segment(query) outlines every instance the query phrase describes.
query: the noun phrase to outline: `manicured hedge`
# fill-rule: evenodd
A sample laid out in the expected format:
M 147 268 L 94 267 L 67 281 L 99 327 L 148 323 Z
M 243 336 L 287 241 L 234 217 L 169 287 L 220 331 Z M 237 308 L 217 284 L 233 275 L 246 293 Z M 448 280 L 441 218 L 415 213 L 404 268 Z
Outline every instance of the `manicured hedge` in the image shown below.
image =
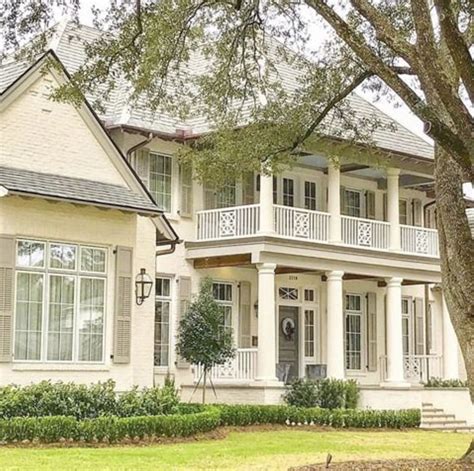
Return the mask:
M 38 440 L 42 442 L 76 441 L 95 442 L 114 442 L 126 439 L 162 437 L 183 437 L 213 430 L 220 425 L 220 414 L 218 408 L 208 407 L 204 411 L 191 414 L 184 414 L 132 417 L 105 416 L 92 419 L 78 420 L 72 417 L 61 416 L 41 417 L 21 417 L 0 420 L 0 441 L 9 442 L 31 440 Z
M 298 425 L 307 424 L 323 426 L 365 428 L 410 428 L 419 426 L 421 418 L 420 411 L 416 409 L 395 411 L 351 409 L 340 409 L 302 408 L 283 406 L 261 405 L 225 405 L 219 407 L 221 414 L 221 424 L 226 425 L 244 426 L 254 424 L 277 424 Z

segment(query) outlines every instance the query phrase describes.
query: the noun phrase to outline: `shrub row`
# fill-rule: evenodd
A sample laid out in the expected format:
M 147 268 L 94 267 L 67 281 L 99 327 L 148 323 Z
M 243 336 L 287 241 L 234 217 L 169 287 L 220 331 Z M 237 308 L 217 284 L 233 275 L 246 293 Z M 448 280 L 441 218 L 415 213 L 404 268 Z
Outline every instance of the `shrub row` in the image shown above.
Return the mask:
M 423 386 L 430 388 L 467 388 L 468 386 L 467 382 L 459 379 L 446 379 L 438 378 L 434 377 L 429 379 Z
M 132 417 L 105 416 L 92 419 L 77 420 L 73 417 L 60 416 L 42 417 L 21 417 L 0 420 L 0 441 L 9 442 L 30 440 L 31 441 L 37 440 L 41 442 L 77 441 L 94 442 L 115 442 L 127 439 L 163 437 L 183 437 L 213 430 L 220 425 L 220 414 L 218 409 L 210 407 L 203 411 L 192 414 L 184 414 Z
M 246 426 L 244 425 L 262 424 L 313 425 L 339 427 L 370 428 L 394 428 L 398 429 L 418 427 L 421 419 L 420 411 L 416 409 L 395 411 L 389 410 L 336 409 L 304 408 L 266 405 L 262 406 L 256 405 L 226 405 L 219 407 L 221 415 L 221 423 L 225 425 Z
M 59 416 L 73 417 L 80 420 L 89 419 L 110 415 L 122 417 L 163 415 L 176 413 L 180 399 L 172 381 L 167 381 L 164 387 L 158 388 L 146 388 L 142 390 L 135 388 L 123 394 L 117 394 L 114 381 L 109 381 L 88 386 L 71 383 L 54 383 L 47 381 L 27 386 L 9 386 L 0 388 L 0 418 Z
M 321 380 L 299 379 L 294 380 L 288 387 L 284 397 L 285 402 L 289 405 L 299 407 L 319 407 L 327 409 L 340 409 L 338 408 L 352 409 L 356 408 L 359 396 L 359 392 L 356 380 L 342 380 L 326 378 Z

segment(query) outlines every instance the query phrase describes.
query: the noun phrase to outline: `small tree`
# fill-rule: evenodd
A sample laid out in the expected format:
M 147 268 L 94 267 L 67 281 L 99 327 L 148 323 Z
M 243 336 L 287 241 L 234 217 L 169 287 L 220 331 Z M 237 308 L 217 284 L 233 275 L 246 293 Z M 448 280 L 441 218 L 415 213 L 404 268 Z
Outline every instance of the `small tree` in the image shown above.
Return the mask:
M 203 368 L 203 385 L 202 402 L 205 403 L 206 385 L 208 372 L 215 365 L 221 365 L 233 357 L 235 353 L 232 332 L 224 326 L 224 310 L 215 300 L 213 296 L 211 279 L 205 278 L 202 283 L 198 297 L 191 303 L 185 315 L 179 324 L 178 337 L 176 348 L 177 354 L 192 364 L 200 364 Z

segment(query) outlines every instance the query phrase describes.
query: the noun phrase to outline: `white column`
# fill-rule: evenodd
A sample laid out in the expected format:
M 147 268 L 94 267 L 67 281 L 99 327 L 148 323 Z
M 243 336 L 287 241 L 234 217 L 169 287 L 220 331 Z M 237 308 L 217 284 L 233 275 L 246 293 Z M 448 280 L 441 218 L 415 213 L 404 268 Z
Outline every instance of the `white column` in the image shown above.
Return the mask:
M 332 378 L 343 379 L 345 375 L 344 356 L 344 323 L 343 300 L 343 271 L 333 271 L 327 273 L 327 367 L 327 376 Z
M 458 340 L 452 324 L 444 295 L 442 295 L 442 305 L 443 327 L 443 375 L 444 379 L 459 379 L 459 368 L 458 345 Z
M 256 379 L 262 381 L 276 381 L 276 365 L 277 361 L 276 348 L 276 321 L 275 298 L 275 274 L 276 264 L 270 263 L 257 264 L 258 274 L 258 343 L 257 366 L 257 375 Z
M 275 232 L 274 227 L 273 194 L 273 177 L 271 174 L 266 176 L 262 170 L 260 177 L 260 233 L 265 234 L 272 234 Z
M 329 242 L 334 243 L 340 243 L 342 239 L 341 236 L 341 225 L 340 202 L 340 168 L 330 161 L 328 163 L 328 212 L 330 213 L 329 236 Z
M 386 331 L 387 335 L 386 343 L 387 347 L 387 376 L 385 382 L 391 386 L 408 386 L 404 378 L 403 355 L 402 326 L 402 310 L 401 306 L 402 298 L 402 287 L 401 289 L 402 278 L 391 278 L 387 280 L 387 313 L 386 317 L 387 321 Z
M 399 212 L 399 178 L 400 170 L 396 168 L 387 168 L 387 220 L 390 224 L 390 249 L 396 251 L 400 250 L 400 235 Z

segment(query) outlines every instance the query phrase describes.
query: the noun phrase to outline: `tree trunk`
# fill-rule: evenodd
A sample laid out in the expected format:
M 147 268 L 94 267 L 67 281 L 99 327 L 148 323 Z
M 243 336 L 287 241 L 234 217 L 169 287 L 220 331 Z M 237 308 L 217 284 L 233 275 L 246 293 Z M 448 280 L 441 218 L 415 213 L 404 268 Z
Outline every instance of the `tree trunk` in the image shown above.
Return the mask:
M 206 395 L 206 391 L 207 373 L 207 369 L 205 366 L 204 370 L 203 379 L 203 385 L 202 400 L 202 404 L 205 404 Z
M 468 222 L 462 189 L 463 177 L 461 169 L 438 145 L 435 149 L 435 186 L 437 206 L 437 222 L 439 237 L 443 291 L 449 311 L 450 317 L 460 345 L 463 356 L 467 374 L 468 384 L 471 399 L 474 403 L 474 244 Z M 463 458 L 467 460 L 474 460 L 474 449 L 473 444 Z

